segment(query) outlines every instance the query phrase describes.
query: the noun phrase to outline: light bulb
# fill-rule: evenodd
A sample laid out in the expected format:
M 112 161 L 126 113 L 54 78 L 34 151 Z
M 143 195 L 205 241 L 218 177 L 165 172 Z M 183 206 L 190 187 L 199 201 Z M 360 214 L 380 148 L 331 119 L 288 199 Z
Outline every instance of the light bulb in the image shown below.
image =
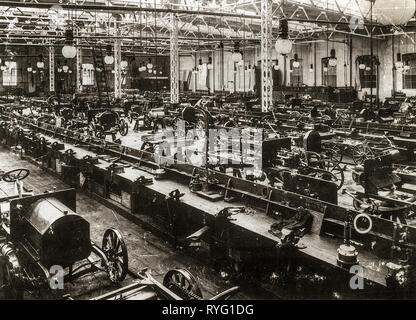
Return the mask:
M 240 62 L 242 59 L 242 54 L 239 52 L 235 52 L 231 55 L 233 56 L 231 57 L 234 62 Z
M 104 58 L 104 60 L 105 64 L 110 65 L 114 63 L 114 57 L 110 55 L 106 55 Z
M 62 49 L 62 55 L 66 58 L 72 59 L 73 58 L 76 56 L 76 50 L 75 46 L 71 45 L 65 45 Z
M 122 60 L 120 63 L 120 67 L 124 69 L 128 66 L 128 62 L 126 60 Z
M 329 66 L 334 67 L 337 65 L 337 59 L 335 58 L 330 58 L 329 61 Z
M 289 54 L 291 52 L 293 44 L 291 43 L 293 42 L 287 39 L 278 39 L 275 44 L 275 48 L 278 54 L 285 55 Z

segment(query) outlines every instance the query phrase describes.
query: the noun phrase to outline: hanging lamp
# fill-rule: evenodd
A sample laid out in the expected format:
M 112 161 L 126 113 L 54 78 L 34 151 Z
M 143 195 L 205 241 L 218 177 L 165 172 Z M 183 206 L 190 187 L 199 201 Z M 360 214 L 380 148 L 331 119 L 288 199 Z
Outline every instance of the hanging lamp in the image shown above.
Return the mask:
M 242 55 L 240 49 L 239 43 L 240 42 L 236 41 L 234 43 L 234 50 L 231 58 L 232 58 L 233 61 L 238 63 L 239 62 L 242 60 Z
M 106 48 L 106 57 L 105 55 L 104 60 L 105 64 L 110 65 L 112 65 L 114 62 L 114 57 L 112 51 L 112 47 L 111 45 L 107 45 Z
M 76 49 L 74 45 L 73 44 L 73 30 L 71 29 L 67 29 L 65 32 L 65 44 L 62 49 L 62 54 L 65 58 L 70 59 L 74 58 L 76 55 Z
M 279 38 L 277 40 L 275 44 L 275 48 L 278 54 L 285 55 L 289 54 L 291 51 L 293 46 L 292 41 L 288 39 L 289 35 L 289 31 L 288 22 L 286 19 L 282 19 L 280 22 Z
M 329 65 L 329 66 L 334 67 L 337 65 L 336 51 L 333 47 L 330 52 Z

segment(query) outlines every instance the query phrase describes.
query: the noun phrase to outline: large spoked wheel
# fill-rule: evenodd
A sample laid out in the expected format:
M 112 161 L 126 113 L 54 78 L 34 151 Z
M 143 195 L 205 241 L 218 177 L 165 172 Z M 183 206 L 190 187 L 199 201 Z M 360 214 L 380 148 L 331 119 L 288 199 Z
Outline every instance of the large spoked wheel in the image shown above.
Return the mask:
M 124 119 L 120 119 L 119 128 L 120 133 L 122 136 L 126 136 L 128 132 L 128 125 L 126 121 Z
M 343 152 L 341 148 L 337 145 L 332 143 L 327 145 L 326 144 L 325 153 L 329 158 L 331 160 L 337 163 L 341 163 L 343 159 Z
M 322 170 L 319 174 L 324 180 L 327 180 L 333 182 L 337 185 L 337 189 L 339 190 L 343 185 L 344 181 L 344 174 L 343 170 L 338 163 L 335 162 L 331 160 L 322 160 L 322 165 L 320 166 Z
M 128 258 L 127 249 L 122 236 L 118 230 L 112 228 L 106 230 L 103 237 L 102 246 L 102 250 L 107 258 L 108 263 L 106 267 L 109 278 L 113 283 L 118 283 L 124 280 L 127 274 L 128 270 Z
M 374 154 L 371 148 L 366 144 L 361 144 L 354 146 L 352 150 L 352 158 L 355 164 L 358 165 L 362 165 L 365 160 L 374 156 Z
M 28 177 L 30 173 L 31 172 L 27 169 L 17 169 L 4 173 L 3 178 L 2 176 L 3 181 L 8 182 L 14 182 L 18 180 L 20 180 L 20 181 Z
M 197 281 L 191 273 L 185 269 L 175 269 L 168 271 L 163 280 L 163 285 L 180 297 L 185 300 L 197 300 L 202 299 L 202 293 Z

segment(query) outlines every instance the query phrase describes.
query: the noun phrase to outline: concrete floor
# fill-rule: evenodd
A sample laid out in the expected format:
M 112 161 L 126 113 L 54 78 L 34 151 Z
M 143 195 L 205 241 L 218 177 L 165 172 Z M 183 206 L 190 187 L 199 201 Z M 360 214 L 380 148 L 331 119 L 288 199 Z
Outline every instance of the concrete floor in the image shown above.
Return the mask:
M 168 270 L 179 267 L 188 269 L 199 281 L 204 297 L 208 298 L 222 290 L 234 286 L 221 279 L 218 273 L 207 267 L 197 260 L 184 254 L 180 251 L 176 250 L 169 244 L 128 220 L 120 216 L 113 211 L 82 193 L 77 192 L 77 213 L 84 217 L 91 224 L 91 239 L 101 247 L 102 236 L 107 228 L 116 227 L 121 231 L 127 247 L 129 256 L 129 268 L 136 272 L 148 267 L 152 272 L 153 277 L 161 281 Z M 0 169 L 6 171 L 18 168 L 26 168 L 30 170 L 31 174 L 24 182 L 26 188 L 31 189 L 37 194 L 55 188 L 59 190 L 69 188 L 63 182 L 24 160 L 18 155 L 0 147 Z M 45 299 L 59 298 L 66 293 L 77 299 L 87 299 L 115 289 L 103 272 L 97 272 L 78 279 L 73 284 L 66 284 L 63 292 L 59 291 L 43 293 L 39 296 L 35 295 L 26 297 L 32 299 L 40 298 Z M 267 293 L 250 291 L 236 294 L 235 299 L 248 299 L 271 298 Z M 0 181 L 0 189 L 5 193 L 11 195 L 15 194 L 13 184 Z M 132 278 L 128 276 L 121 285 L 126 285 L 132 282 Z

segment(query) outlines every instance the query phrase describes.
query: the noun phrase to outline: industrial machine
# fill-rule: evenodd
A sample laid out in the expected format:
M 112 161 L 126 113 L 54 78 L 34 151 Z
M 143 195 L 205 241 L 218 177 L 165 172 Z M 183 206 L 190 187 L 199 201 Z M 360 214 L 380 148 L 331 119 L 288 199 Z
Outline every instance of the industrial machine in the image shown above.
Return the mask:
M 88 122 L 91 128 L 92 132 L 94 132 L 95 136 L 99 138 L 103 138 L 107 135 L 111 135 L 113 138 L 113 142 L 115 139 L 115 135 L 118 131 L 122 136 L 126 136 L 128 132 L 128 125 L 126 121 L 120 117 L 120 116 L 116 111 L 104 109 L 92 109 L 88 111 Z
M 98 271 L 106 272 L 110 281 L 114 283 L 119 283 L 126 277 L 128 268 L 128 259 L 127 250 L 120 232 L 113 228 L 105 230 L 101 248 L 90 240 L 90 225 L 85 219 L 76 214 L 76 192 L 72 189 L 45 193 L 38 196 L 24 193 L 23 181 L 29 174 L 28 169 L 18 169 L 4 173 L 2 177 L 3 181 L 15 183 L 18 191 L 17 195 L 0 198 L 0 219 L 1 223 L 0 234 L 0 287 L 7 298 L 18 299 L 23 298 L 23 292 L 47 288 L 53 280 L 55 270 L 67 270 L 64 276 L 64 281 L 71 281 L 89 272 Z

